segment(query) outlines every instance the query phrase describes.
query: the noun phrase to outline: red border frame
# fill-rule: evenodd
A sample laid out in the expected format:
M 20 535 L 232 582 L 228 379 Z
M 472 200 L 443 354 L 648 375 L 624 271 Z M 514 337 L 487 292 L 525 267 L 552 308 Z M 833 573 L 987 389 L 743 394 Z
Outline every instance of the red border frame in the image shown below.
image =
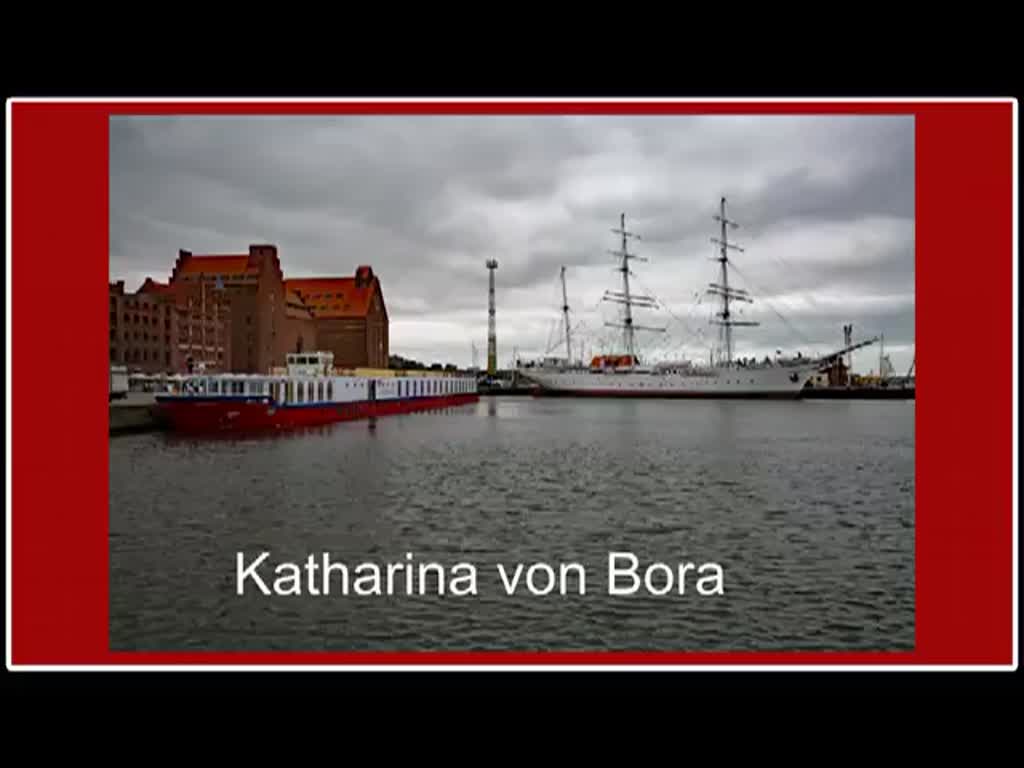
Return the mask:
M 10 275 L 10 499 L 9 666 L 90 665 L 363 665 L 523 665 L 1015 665 L 1014 386 L 1015 102 L 599 102 L 253 102 L 9 102 L 11 241 L 8 254 Z M 916 115 L 917 347 L 918 351 L 916 525 L 917 644 L 913 653 L 519 653 L 113 653 L 108 646 L 108 474 L 106 389 L 108 261 L 108 117 L 114 114 L 370 113 L 779 114 L 896 113 Z M 51 348 L 61 342 L 62 370 L 76 371 L 74 397 L 55 397 L 52 390 L 36 387 L 39 350 Z M 968 282 L 962 264 L 973 254 L 985 263 L 986 301 L 973 304 L 971 322 L 949 322 Z M 983 381 L 956 369 L 960 355 L 983 362 Z M 67 320 L 74 317 L 76 335 L 69 338 Z

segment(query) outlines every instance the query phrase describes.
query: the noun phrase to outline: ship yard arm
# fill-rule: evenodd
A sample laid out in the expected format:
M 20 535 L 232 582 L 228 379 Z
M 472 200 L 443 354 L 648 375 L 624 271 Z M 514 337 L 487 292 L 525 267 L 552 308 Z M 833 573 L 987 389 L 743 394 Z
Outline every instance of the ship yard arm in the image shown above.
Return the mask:
M 851 352 L 871 345 L 879 341 L 880 337 L 876 336 L 855 344 L 849 345 L 840 349 L 814 359 L 810 359 L 808 362 L 814 365 L 827 365 L 832 363 Z

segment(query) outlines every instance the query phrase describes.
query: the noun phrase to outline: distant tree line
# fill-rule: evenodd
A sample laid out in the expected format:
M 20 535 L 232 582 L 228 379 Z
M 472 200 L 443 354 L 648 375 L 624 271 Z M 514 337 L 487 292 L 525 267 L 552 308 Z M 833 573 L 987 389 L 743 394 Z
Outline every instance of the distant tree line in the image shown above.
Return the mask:
M 389 368 L 395 369 L 414 370 L 457 371 L 458 367 L 453 364 L 442 364 L 437 362 L 427 365 L 417 360 L 410 359 L 397 355 L 389 355 Z

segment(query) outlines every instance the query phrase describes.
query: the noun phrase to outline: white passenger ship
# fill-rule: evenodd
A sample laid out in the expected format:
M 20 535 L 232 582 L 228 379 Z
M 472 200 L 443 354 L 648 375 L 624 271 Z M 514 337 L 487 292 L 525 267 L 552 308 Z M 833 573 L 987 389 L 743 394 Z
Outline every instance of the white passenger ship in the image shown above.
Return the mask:
M 383 371 L 364 373 L 337 372 L 333 366 L 333 353 L 319 352 L 288 354 L 286 371 L 270 375 L 230 374 L 200 374 L 181 377 L 170 391 L 156 396 L 158 415 L 171 430 L 186 432 L 213 432 L 286 429 L 358 419 L 465 405 L 479 400 L 474 376 L 428 371 Z

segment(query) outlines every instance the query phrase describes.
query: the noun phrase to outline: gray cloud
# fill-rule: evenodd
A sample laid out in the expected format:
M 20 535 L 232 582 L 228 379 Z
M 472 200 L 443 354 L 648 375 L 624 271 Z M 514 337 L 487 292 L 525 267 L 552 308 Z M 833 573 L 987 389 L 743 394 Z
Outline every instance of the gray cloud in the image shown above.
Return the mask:
M 644 322 L 667 326 L 666 333 L 641 335 L 642 350 L 651 357 L 704 356 L 715 337 L 703 288 L 717 276 L 712 243 L 718 197 L 725 194 L 741 227 L 730 234 L 747 249 L 735 255 L 734 283 L 752 291 L 758 301 L 743 310 L 763 325 L 736 332 L 738 354 L 825 349 L 841 342 L 841 324 L 853 321 L 856 335 L 882 333 L 897 370 L 909 367 L 914 345 L 914 126 L 912 116 L 717 117 L 713 116 L 481 116 L 189 117 L 113 117 L 110 127 L 111 213 L 111 276 L 135 287 L 147 276 L 166 280 L 179 247 L 199 252 L 243 252 L 255 241 L 278 244 L 287 276 L 352 273 L 358 264 L 370 263 L 381 276 L 392 321 L 392 351 L 430 361 L 469 363 L 474 342 L 483 363 L 486 347 L 487 258 L 497 258 L 499 359 L 508 363 L 514 346 L 524 355 L 542 354 L 558 339 L 559 267 L 566 264 L 576 335 L 596 352 L 616 343 L 615 306 L 599 302 L 604 290 L 620 288 L 612 255 L 620 212 L 642 237 L 634 246 L 649 261 L 635 263 L 634 290 L 654 294 L 670 311 L 641 314 Z M 859 355 L 858 369 L 877 368 L 877 350 Z

